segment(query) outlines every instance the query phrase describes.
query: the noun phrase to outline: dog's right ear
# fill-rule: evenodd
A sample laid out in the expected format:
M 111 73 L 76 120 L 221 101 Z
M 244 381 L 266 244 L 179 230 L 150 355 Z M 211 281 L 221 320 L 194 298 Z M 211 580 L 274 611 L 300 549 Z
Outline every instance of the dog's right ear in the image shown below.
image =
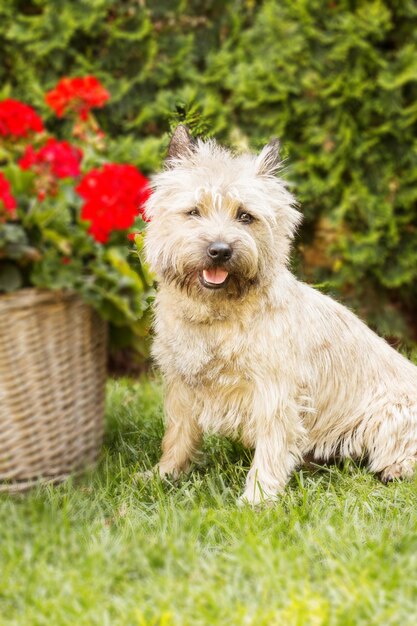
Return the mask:
M 169 167 L 172 161 L 188 157 L 195 151 L 196 143 L 192 137 L 187 127 L 183 125 L 178 125 L 173 134 L 168 149 L 166 163 Z

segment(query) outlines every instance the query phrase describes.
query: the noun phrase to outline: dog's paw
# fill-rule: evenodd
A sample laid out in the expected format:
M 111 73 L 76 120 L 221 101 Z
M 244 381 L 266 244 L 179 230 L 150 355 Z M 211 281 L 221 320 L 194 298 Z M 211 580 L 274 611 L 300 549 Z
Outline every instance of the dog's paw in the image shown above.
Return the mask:
M 237 503 L 238 507 L 242 508 L 246 506 L 250 506 L 254 508 L 267 507 L 267 506 L 271 507 L 276 503 L 278 496 L 275 494 L 268 494 L 264 492 L 258 488 L 254 490 L 255 489 L 246 489 L 242 495 L 238 498 Z
M 154 466 L 153 468 L 146 470 L 140 471 L 135 473 L 134 477 L 134 481 L 136 482 L 140 482 L 144 483 L 148 482 L 153 479 L 159 475 L 159 470 L 158 466 Z
M 393 481 L 412 478 L 415 470 L 416 460 L 415 458 L 408 458 L 403 461 L 393 464 L 387 467 L 381 472 L 380 477 L 381 481 L 384 483 L 392 482 Z
M 147 482 L 158 477 L 162 480 L 173 483 L 176 483 L 187 473 L 185 469 L 171 468 L 167 468 L 162 465 L 158 464 L 153 467 L 153 468 L 146 470 L 138 472 L 135 476 L 135 480 L 142 482 Z
M 238 507 L 239 508 L 243 508 L 249 506 L 255 508 L 256 508 L 259 504 L 255 498 L 250 497 L 245 493 L 244 493 L 237 499 L 236 503 Z

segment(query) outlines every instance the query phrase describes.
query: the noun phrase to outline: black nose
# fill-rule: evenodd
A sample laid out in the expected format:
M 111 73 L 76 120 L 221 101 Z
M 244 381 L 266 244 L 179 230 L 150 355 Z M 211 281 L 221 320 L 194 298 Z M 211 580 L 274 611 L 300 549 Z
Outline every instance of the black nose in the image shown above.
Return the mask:
M 208 256 L 216 263 L 219 264 L 227 261 L 231 258 L 232 254 L 232 249 L 230 245 L 223 242 L 219 241 L 213 243 L 208 246 L 207 251 Z

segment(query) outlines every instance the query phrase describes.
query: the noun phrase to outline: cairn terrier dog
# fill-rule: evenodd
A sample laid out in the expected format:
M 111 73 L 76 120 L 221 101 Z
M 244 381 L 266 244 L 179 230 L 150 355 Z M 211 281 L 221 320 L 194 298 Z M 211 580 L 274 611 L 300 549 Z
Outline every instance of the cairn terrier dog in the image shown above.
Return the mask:
M 255 452 L 242 499 L 254 504 L 282 493 L 291 474 L 307 455 L 322 461 L 334 456 L 367 459 L 370 470 L 380 474 L 383 481 L 412 476 L 417 456 L 417 368 L 375 334 L 347 308 L 298 280 L 287 269 L 291 242 L 301 218 L 294 198 L 277 174 L 280 166 L 277 140 L 270 142 L 258 156 L 246 155 L 235 156 L 212 141 L 194 141 L 185 126 L 178 126 L 171 140 L 165 170 L 153 179 L 153 192 L 146 209 L 151 220 L 146 235 L 147 260 L 159 279 L 153 353 L 163 373 L 166 385 L 165 411 L 167 424 L 158 471 L 161 476 L 186 472 L 205 432 L 215 432 L 238 438 Z

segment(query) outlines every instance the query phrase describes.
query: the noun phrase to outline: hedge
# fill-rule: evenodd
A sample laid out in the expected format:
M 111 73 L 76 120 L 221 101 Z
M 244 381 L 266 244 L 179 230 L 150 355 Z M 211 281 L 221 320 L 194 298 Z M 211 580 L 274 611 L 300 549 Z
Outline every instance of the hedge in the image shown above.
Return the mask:
M 112 93 L 112 101 L 99 120 L 113 142 L 113 151 L 120 162 L 132 162 L 148 173 L 159 168 L 170 129 L 179 118 L 188 121 L 196 133 L 210 133 L 236 149 L 258 148 L 272 136 L 280 136 L 287 161 L 287 176 L 293 181 L 305 218 L 294 261 L 298 273 L 351 305 L 384 335 L 410 341 L 417 338 L 417 6 L 414 0 L 263 0 L 167 0 L 150 3 L 145 0 L 9 0 L 0 4 L 0 98 L 12 94 L 37 107 L 47 117 L 42 94 L 64 75 L 95 74 Z

